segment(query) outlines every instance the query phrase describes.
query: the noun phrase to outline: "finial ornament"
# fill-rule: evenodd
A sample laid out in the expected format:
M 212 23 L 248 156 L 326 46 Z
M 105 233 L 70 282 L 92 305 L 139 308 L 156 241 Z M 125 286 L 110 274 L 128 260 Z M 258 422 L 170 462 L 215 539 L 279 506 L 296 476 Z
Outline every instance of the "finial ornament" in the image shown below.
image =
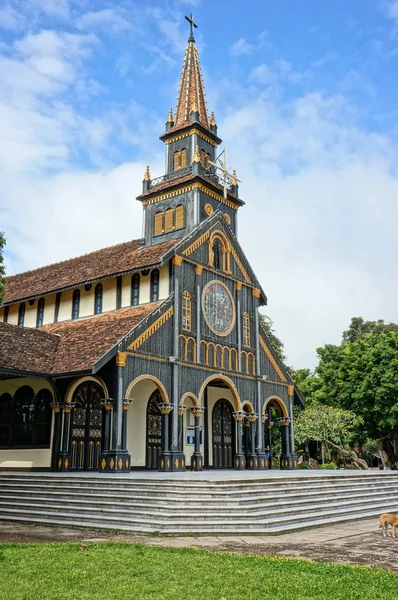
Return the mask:
M 232 181 L 232 185 L 238 185 L 238 183 L 236 169 L 233 169 L 231 181 Z
M 214 127 L 215 125 L 216 127 L 216 122 L 215 118 L 214 111 L 212 111 L 211 116 L 210 122 L 210 126 Z
M 150 167 L 148 166 L 146 166 L 146 168 L 144 176 L 144 181 L 149 181 L 151 180 L 150 171 Z
M 200 146 L 196 145 L 195 153 L 194 154 L 194 158 L 192 162 L 195 163 L 199 163 L 201 161 L 200 150 L 199 152 L 199 147 Z
M 193 36 L 193 28 L 197 28 L 199 26 L 194 22 L 192 12 L 189 17 L 185 15 L 185 19 L 190 23 L 190 36 L 188 42 L 195 42 L 195 40 Z
M 167 122 L 173 122 L 173 115 L 172 108 L 170 108 L 169 111 L 167 119 Z

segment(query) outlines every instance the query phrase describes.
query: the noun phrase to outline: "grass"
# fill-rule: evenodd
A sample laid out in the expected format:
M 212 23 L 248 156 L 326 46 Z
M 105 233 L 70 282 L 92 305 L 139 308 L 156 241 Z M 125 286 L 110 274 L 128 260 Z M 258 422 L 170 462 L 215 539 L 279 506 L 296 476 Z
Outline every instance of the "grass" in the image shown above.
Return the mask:
M 262 557 L 188 549 L 184 550 L 118 543 L 87 544 L 87 549 L 82 551 L 79 544 L 0 544 L 0 600 L 241 600 L 396 600 L 398 596 L 398 577 L 388 571 L 366 567 L 321 564 L 297 559 Z

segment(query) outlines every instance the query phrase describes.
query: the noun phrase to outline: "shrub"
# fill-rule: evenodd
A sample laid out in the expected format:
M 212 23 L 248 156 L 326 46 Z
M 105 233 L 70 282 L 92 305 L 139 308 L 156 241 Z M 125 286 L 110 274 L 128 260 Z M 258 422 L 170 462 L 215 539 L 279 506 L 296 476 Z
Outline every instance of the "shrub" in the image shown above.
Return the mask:
M 304 461 L 298 465 L 298 468 L 301 469 L 309 469 L 311 468 L 308 462 L 304 462 Z
M 275 465 L 273 465 L 275 469 L 280 469 L 280 459 L 278 458 L 274 458 L 273 460 L 274 464 Z
M 335 463 L 331 462 L 329 463 L 325 463 L 321 465 L 320 464 L 320 469 L 324 469 L 335 470 L 337 468 Z

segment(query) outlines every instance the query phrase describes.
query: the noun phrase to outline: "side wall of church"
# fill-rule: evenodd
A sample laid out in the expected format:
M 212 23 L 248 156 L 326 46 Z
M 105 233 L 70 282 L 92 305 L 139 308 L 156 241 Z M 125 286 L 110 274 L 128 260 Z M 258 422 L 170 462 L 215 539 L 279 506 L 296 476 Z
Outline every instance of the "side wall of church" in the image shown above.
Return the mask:
M 0 468 L 50 468 L 51 464 L 51 459 L 53 432 L 53 420 L 52 418 L 50 442 L 47 448 L 12 448 L 0 447 Z M 8 394 L 13 398 L 18 389 L 24 386 L 29 386 L 33 391 L 35 395 L 44 389 L 49 390 L 54 397 L 54 390 L 49 382 L 43 378 L 21 378 L 19 379 L 0 380 L 0 397 L 3 394 Z
M 80 293 L 79 312 L 79 318 L 94 316 L 95 290 L 95 283 L 87 291 L 84 286 L 61 292 L 57 322 L 68 321 L 72 319 L 72 302 L 74 289 L 79 289 Z M 102 313 L 117 310 L 117 278 L 113 277 L 102 281 L 103 290 L 102 295 Z M 167 298 L 170 292 L 170 268 L 168 262 L 159 268 L 159 301 Z M 24 327 L 37 327 L 38 298 L 25 302 Z M 55 323 L 56 307 L 56 294 L 52 294 L 45 297 L 43 325 Z M 149 271 L 145 276 L 141 271 L 140 278 L 139 305 L 151 302 L 150 289 L 151 272 Z M 132 274 L 122 276 L 122 308 L 131 306 L 131 284 Z M 7 323 L 18 325 L 19 303 L 9 305 Z M 0 307 L 0 321 L 4 321 L 4 307 Z

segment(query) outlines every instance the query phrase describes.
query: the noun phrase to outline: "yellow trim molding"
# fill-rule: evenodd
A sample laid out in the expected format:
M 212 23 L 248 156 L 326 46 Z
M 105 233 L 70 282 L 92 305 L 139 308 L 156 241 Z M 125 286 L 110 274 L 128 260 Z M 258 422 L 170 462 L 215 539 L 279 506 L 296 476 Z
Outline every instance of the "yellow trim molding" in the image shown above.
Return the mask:
M 207 136 L 198 129 L 194 128 L 187 132 L 184 132 L 176 135 L 166 140 L 165 141 L 166 146 L 167 145 L 180 140 L 191 136 L 196 134 L 197 135 L 214 147 L 217 147 L 217 143 L 209 137 Z
M 164 323 L 168 321 L 173 314 L 173 307 L 171 306 L 170 308 L 145 330 L 140 336 L 129 345 L 128 350 L 136 350 L 160 328 Z
M 259 338 L 261 346 L 272 365 L 277 374 L 283 382 L 286 382 L 287 380 L 276 361 L 268 347 L 263 338 L 260 336 Z

